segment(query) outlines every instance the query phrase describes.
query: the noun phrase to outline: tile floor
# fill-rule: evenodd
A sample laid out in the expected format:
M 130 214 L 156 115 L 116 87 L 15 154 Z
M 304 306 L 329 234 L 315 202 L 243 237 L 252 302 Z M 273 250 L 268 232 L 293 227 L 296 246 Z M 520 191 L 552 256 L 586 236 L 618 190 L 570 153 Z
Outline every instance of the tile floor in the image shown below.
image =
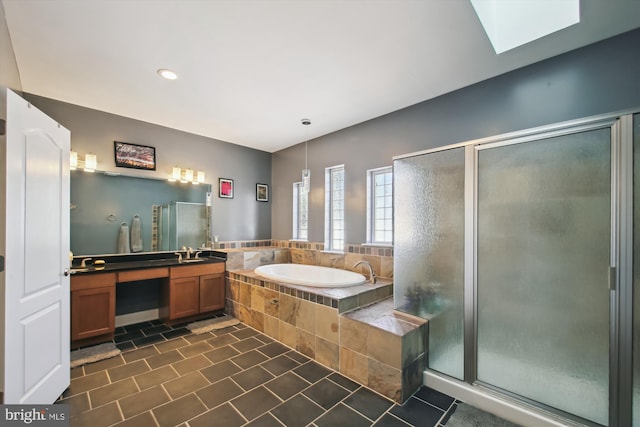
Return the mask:
M 124 352 L 119 356 L 72 369 L 70 386 L 57 403 L 70 404 L 71 426 L 178 426 L 182 427 L 215 426 L 288 426 L 351 426 L 443 426 L 456 407 L 455 399 L 424 386 L 403 405 L 399 405 L 331 370 L 243 324 L 195 336 L 183 325 L 168 326 L 155 321 L 118 328 L 114 341 Z

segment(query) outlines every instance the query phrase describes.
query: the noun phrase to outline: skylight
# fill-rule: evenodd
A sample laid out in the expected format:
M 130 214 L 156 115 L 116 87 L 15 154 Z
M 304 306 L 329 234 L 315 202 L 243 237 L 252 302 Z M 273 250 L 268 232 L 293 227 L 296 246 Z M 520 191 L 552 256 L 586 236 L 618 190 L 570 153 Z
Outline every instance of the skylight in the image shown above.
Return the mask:
M 496 54 L 499 54 L 573 25 L 580 21 L 579 6 L 579 0 L 470 0 L 492 44 Z

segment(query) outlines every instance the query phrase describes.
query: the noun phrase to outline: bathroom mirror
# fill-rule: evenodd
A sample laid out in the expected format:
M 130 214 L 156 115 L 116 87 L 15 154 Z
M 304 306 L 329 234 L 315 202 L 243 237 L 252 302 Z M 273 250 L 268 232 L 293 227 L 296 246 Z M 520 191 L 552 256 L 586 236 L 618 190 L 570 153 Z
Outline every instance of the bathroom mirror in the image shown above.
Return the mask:
M 211 229 L 211 185 L 205 184 L 195 185 L 149 178 L 144 178 L 98 172 L 88 173 L 81 171 L 71 171 L 70 186 L 70 249 L 76 255 L 119 254 L 119 236 L 126 228 L 129 236 L 129 249 L 136 253 L 175 250 L 183 246 L 198 247 L 210 241 Z M 141 238 L 134 243 L 130 238 L 138 235 L 139 229 Z

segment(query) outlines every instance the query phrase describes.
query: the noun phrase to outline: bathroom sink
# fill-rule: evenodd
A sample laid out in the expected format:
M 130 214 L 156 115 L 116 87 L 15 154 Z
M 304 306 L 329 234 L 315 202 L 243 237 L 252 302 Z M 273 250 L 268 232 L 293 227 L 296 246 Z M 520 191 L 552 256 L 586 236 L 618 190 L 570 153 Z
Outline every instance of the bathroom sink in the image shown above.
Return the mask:
M 204 260 L 203 258 L 196 258 L 194 259 L 184 259 L 180 262 L 183 263 L 193 263 L 205 261 Z

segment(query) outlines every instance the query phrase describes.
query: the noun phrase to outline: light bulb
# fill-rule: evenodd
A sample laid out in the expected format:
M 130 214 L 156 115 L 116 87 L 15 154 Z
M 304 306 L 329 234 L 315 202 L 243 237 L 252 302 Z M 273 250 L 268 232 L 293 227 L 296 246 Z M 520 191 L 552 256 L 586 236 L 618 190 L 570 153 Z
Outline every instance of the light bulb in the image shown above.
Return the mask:
M 175 182 L 181 179 L 181 168 L 179 167 L 173 167 L 171 176 L 168 181 Z
M 76 170 L 78 165 L 78 153 L 74 151 L 71 151 L 70 154 L 70 169 L 72 170 Z
M 86 154 L 85 157 L 85 166 L 84 171 L 89 172 L 94 172 L 97 168 L 97 156 L 94 154 Z

